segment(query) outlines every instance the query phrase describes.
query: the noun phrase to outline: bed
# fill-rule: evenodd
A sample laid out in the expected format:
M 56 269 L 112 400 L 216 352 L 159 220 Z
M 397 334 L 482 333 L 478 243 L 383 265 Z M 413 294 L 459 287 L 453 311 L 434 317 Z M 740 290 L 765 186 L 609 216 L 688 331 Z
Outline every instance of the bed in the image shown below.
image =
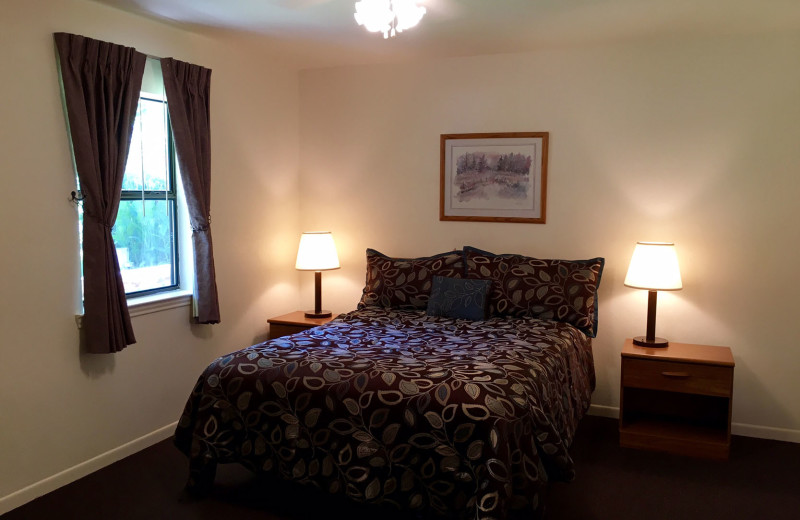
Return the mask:
M 575 471 L 568 450 L 579 421 L 587 409 L 595 382 L 590 339 L 596 332 L 596 291 L 603 265 L 602 258 L 583 261 L 539 260 L 517 255 L 496 255 L 473 248 L 419 259 L 394 259 L 368 249 L 367 283 L 359 307 L 320 327 L 246 348 L 219 358 L 207 367 L 192 390 L 176 430 L 175 445 L 190 458 L 190 488 L 200 492 L 209 489 L 217 463 L 240 463 L 257 473 L 269 473 L 357 500 L 450 517 L 504 518 L 510 510 L 526 509 L 540 515 L 545 487 L 550 480 L 572 480 Z M 550 267 L 531 268 L 533 262 L 558 262 Z

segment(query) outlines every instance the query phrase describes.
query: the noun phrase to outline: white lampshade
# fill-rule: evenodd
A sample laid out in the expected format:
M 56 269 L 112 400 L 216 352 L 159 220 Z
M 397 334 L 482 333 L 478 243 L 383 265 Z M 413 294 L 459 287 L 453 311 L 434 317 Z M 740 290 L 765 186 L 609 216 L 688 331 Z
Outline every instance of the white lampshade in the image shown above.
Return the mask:
M 672 291 L 682 289 L 682 283 L 676 251 L 674 243 L 652 242 L 637 242 L 624 283 L 625 286 L 639 289 Z
M 335 244 L 330 232 L 325 231 L 321 232 L 304 232 L 301 236 L 296 262 L 296 270 L 318 271 L 336 269 L 340 268 L 340 266 Z

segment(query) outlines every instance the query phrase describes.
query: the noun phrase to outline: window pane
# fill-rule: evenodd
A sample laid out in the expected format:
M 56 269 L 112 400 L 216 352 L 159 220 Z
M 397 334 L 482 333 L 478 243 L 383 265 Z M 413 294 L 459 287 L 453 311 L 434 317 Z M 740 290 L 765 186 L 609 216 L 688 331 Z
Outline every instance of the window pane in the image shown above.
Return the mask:
M 176 284 L 174 267 L 175 263 L 173 241 L 174 201 L 160 200 L 123 200 L 120 204 L 118 215 L 112 233 L 116 248 L 126 293 L 130 293 L 168 287 Z
M 122 190 L 142 190 L 144 180 L 144 190 L 170 190 L 167 179 L 168 165 L 166 110 L 166 104 L 158 101 L 140 98 L 131 140 L 131 144 L 122 185 Z

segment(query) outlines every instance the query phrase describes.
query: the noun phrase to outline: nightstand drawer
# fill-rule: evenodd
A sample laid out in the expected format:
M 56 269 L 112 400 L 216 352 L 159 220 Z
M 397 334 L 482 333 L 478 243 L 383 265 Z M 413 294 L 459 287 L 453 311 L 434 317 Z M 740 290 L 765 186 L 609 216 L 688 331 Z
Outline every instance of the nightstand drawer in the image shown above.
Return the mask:
M 269 329 L 269 339 L 273 339 L 298 333 L 326 324 L 333 320 L 334 316 L 322 318 L 312 318 L 306 317 L 304 311 L 296 311 L 288 314 L 268 319 Z
M 275 323 L 269 325 L 269 339 L 275 339 L 281 337 L 287 336 L 307 330 L 312 327 L 295 325 L 279 324 Z
M 640 359 L 622 358 L 622 383 L 623 387 L 629 387 L 726 397 L 731 395 L 733 376 L 733 367 Z

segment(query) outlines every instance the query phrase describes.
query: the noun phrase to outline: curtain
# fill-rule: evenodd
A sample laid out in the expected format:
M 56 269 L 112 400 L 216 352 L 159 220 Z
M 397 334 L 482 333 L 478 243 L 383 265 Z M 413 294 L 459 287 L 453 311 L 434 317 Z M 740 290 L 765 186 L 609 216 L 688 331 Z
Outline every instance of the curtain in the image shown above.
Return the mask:
M 194 311 L 197 322 L 211 324 L 220 322 L 220 318 L 210 223 L 210 178 L 211 170 L 210 147 L 210 69 L 169 58 L 162 58 L 161 64 L 171 126 L 189 213 L 194 249 L 195 270 Z
M 111 353 L 119 351 L 135 341 L 114 242 L 111 232 L 119 208 L 121 189 L 146 59 L 145 55 L 131 48 L 68 33 L 54 33 L 74 160 L 84 200 L 83 247 L 84 287 L 84 307 L 83 330 L 86 349 L 92 353 Z

